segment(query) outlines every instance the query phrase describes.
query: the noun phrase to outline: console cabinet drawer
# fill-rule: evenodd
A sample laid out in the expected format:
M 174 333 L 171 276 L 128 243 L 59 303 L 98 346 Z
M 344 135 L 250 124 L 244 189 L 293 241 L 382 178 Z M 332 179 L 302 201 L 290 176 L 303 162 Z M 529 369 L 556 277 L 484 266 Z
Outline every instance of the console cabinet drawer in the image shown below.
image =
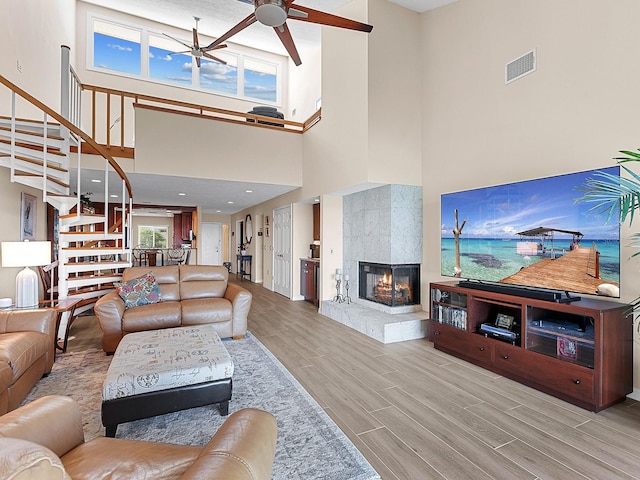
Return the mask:
M 589 402 L 594 400 L 594 376 L 591 370 L 571 365 L 559 360 L 552 359 L 540 354 L 534 354 L 530 352 L 520 351 L 516 348 L 508 345 L 497 345 L 496 350 L 495 361 L 497 369 L 517 372 L 518 376 L 522 377 L 529 381 L 543 386 L 543 389 L 547 391 L 551 390 L 566 395 Z
M 445 325 L 435 322 L 431 322 L 430 339 L 436 347 L 446 351 L 454 351 L 461 355 L 487 364 L 493 361 L 493 342 L 482 335 L 460 335 L 461 330 L 456 328 Z

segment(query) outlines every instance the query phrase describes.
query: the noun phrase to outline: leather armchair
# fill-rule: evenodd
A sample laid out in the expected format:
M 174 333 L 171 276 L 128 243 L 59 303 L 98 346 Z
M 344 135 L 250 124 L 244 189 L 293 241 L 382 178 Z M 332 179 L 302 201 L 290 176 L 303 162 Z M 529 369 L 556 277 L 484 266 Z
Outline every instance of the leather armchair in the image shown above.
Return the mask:
M 0 415 L 16 408 L 40 379 L 51 371 L 55 356 L 56 321 L 57 315 L 53 310 L 36 309 L 26 310 L 0 311 Z
M 154 479 L 183 479 L 270 480 L 276 444 L 277 429 L 275 417 L 263 410 L 243 409 L 231 414 L 206 446 L 187 446 L 101 437 L 85 442 L 79 406 L 72 398 L 61 396 L 48 396 L 36 400 L 0 417 L 0 478 L 24 479 L 95 479 L 99 478 Z

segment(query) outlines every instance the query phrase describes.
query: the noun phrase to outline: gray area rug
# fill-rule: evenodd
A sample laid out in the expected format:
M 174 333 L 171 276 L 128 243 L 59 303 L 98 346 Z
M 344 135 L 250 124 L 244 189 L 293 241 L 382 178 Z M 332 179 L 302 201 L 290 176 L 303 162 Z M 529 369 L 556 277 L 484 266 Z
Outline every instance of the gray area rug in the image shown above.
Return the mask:
M 272 479 L 370 480 L 380 478 L 364 457 L 317 403 L 272 354 L 252 335 L 248 334 L 244 339 L 224 342 L 234 362 L 233 393 L 229 408 L 230 413 L 245 407 L 261 408 L 276 415 L 278 426 L 278 439 Z M 85 352 L 59 354 L 51 374 L 36 385 L 24 403 L 46 395 L 55 394 L 70 395 L 81 405 L 86 440 L 104 435 L 100 414 L 102 383 L 111 359 L 101 351 L 90 350 Z M 224 421 L 216 407 L 206 406 L 119 425 L 117 432 L 117 438 L 157 441 L 189 445 L 203 445 L 210 439 Z

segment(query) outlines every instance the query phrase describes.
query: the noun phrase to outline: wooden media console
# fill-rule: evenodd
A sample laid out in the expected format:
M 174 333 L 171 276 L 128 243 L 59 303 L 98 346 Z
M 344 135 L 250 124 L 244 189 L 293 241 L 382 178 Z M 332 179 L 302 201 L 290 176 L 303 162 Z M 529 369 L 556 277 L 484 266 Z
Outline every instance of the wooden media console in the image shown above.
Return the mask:
M 583 298 L 577 302 L 561 303 L 508 294 L 459 287 L 457 281 L 430 284 L 430 307 L 429 338 L 438 349 L 576 405 L 596 412 L 623 400 L 633 390 L 633 326 L 631 318 L 626 315 L 629 305 L 591 298 Z

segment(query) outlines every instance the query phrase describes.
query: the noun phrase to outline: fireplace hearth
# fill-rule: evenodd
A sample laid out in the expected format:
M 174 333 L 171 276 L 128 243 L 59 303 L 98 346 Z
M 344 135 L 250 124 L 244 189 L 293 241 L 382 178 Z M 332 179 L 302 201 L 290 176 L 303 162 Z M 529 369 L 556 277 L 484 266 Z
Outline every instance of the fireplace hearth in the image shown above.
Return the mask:
M 384 264 L 364 262 L 359 262 L 359 298 L 392 307 L 415 305 L 420 304 L 420 264 Z

